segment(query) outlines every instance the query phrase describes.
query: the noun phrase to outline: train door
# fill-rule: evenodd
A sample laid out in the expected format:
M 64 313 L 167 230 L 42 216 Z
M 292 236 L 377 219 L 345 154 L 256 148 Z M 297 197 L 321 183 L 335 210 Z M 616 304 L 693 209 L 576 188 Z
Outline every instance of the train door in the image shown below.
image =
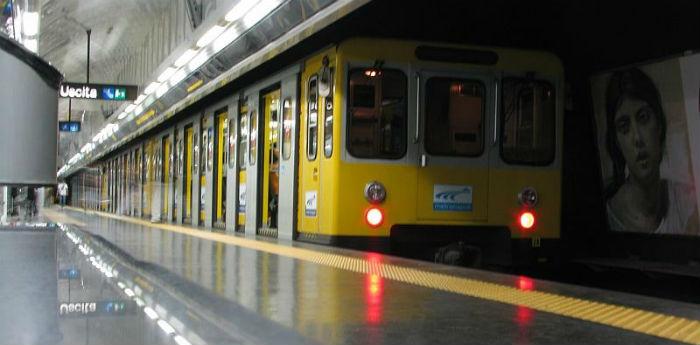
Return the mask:
M 179 224 L 182 222 L 182 192 L 183 160 L 183 155 L 184 147 L 183 136 L 180 129 L 176 127 L 174 134 L 175 151 L 173 161 L 173 204 L 173 215 L 170 219 Z
M 136 173 L 136 181 L 137 185 L 136 196 L 137 200 L 136 204 L 137 208 L 137 216 L 142 218 L 143 214 L 143 201 L 144 179 L 143 181 L 144 172 L 144 147 L 142 143 L 136 150 L 136 162 L 137 160 L 135 175 Z
M 212 215 L 211 208 L 211 202 L 208 193 L 211 193 L 211 188 L 212 180 L 210 176 L 208 180 L 206 175 L 211 175 L 211 165 L 213 158 L 213 135 L 212 120 L 209 115 L 202 117 L 201 134 L 201 139 L 202 137 L 200 154 L 201 160 L 200 174 L 199 179 L 200 183 L 199 208 L 199 225 L 210 226 L 212 225 L 211 220 Z
M 240 103 L 239 111 L 238 142 L 238 183 L 237 194 L 238 198 L 236 224 L 236 231 L 242 232 L 245 230 L 246 216 L 246 204 L 247 176 L 248 146 L 249 129 L 248 122 L 249 117 L 248 110 L 247 99 L 243 99 Z
M 261 212 L 261 225 L 265 234 L 276 236 L 278 223 L 279 185 L 279 169 L 280 153 L 279 136 L 280 108 L 280 89 L 276 89 L 262 95 L 261 99 L 262 111 L 262 145 L 263 151 L 261 156 L 262 170 L 262 184 L 260 194 L 257 199 L 259 204 L 258 208 Z
M 292 239 L 294 235 L 295 203 L 296 188 L 297 184 L 296 173 L 297 152 L 296 147 L 297 142 L 296 119 L 297 110 L 298 74 L 295 73 L 282 81 L 281 88 L 281 112 L 279 122 L 279 140 L 281 149 L 279 163 L 279 188 L 278 211 L 278 237 L 284 239 Z
M 235 231 L 238 224 L 237 220 L 238 216 L 237 205 L 238 199 L 237 197 L 239 176 L 237 160 L 238 158 L 238 140 L 239 136 L 238 131 L 238 98 L 234 99 L 229 107 L 227 130 L 228 134 L 225 139 L 227 147 L 227 155 L 225 159 L 223 168 L 227 170 L 226 179 L 226 187 L 223 191 L 226 196 L 225 221 L 227 231 Z
M 154 175 L 153 144 L 153 140 L 148 140 L 144 147 L 144 176 L 143 181 L 144 185 L 143 194 L 143 211 L 142 213 L 145 218 L 151 218 L 151 210 L 152 194 Z
M 197 227 L 200 223 L 200 205 L 201 201 L 200 192 L 200 183 L 201 181 L 200 170 L 204 168 L 200 167 L 202 152 L 202 148 L 203 142 L 200 136 L 201 128 L 201 120 L 198 118 L 194 123 L 192 128 L 193 132 L 192 176 L 191 209 L 192 207 L 191 216 L 192 225 Z
M 136 216 L 136 206 L 135 191 L 137 190 L 136 181 L 137 177 L 136 176 L 136 154 L 134 150 L 131 150 L 129 154 L 130 158 L 130 162 L 129 171 L 128 170 L 130 180 L 129 191 L 129 201 L 130 205 L 129 216 Z
M 155 138 L 153 140 L 153 179 L 151 209 L 151 221 L 158 222 L 156 221 L 161 221 L 162 217 L 163 187 L 163 158 L 162 154 L 163 150 L 163 139 Z
M 162 197 L 162 214 L 161 219 L 169 221 L 171 220 L 171 205 L 172 197 L 171 199 L 172 160 L 172 145 L 171 136 L 168 135 L 162 138 L 162 155 L 161 159 L 162 165 L 162 191 L 161 189 Z
M 129 156 L 128 152 L 123 155 L 122 164 L 122 172 L 123 186 L 122 191 L 123 215 L 129 215 L 129 198 L 128 200 L 129 183 L 130 179 L 129 178 Z
M 101 184 L 101 195 L 99 199 L 99 211 L 108 211 L 107 206 L 106 200 L 108 200 L 109 187 L 108 180 L 108 173 L 107 164 L 103 164 L 100 166 L 102 183 Z
M 256 200 L 259 195 L 261 179 L 259 179 L 260 172 L 258 162 L 260 146 L 259 137 L 259 128 L 260 118 L 258 110 L 258 102 L 257 102 L 259 91 L 257 89 L 248 96 L 249 101 L 247 103 L 248 110 L 247 114 L 248 120 L 248 156 L 246 174 L 246 183 L 245 204 L 247 205 L 245 213 L 245 233 L 252 235 L 257 234 L 258 226 L 260 225 L 258 204 Z
M 419 163 L 417 187 L 417 218 L 422 220 L 461 221 L 486 220 L 489 188 L 489 152 L 492 146 L 488 140 L 492 118 L 495 110 L 492 99 L 489 95 L 493 93 L 493 79 L 485 76 L 450 73 L 435 73 L 423 70 L 417 77 L 421 92 L 420 103 L 422 130 L 417 130 L 414 139 L 419 145 Z
M 183 183 L 184 181 L 183 206 L 183 223 L 191 223 L 192 211 L 192 200 L 193 152 L 194 141 L 193 140 L 194 133 L 192 125 L 190 125 L 185 128 L 184 135 L 185 139 L 184 162 L 185 163 L 183 169 L 184 175 Z
M 319 199 L 320 193 L 320 167 L 318 153 L 319 142 L 318 75 L 314 74 L 302 74 L 301 117 L 301 129 L 300 140 L 302 144 L 300 150 L 304 152 L 300 155 L 299 174 L 299 231 L 309 233 L 319 233 L 319 208 L 321 204 Z M 316 71 L 319 69 L 308 68 L 307 70 Z
M 214 203 L 215 207 L 214 216 L 214 227 L 221 228 L 225 228 L 226 214 L 226 201 L 227 179 L 226 156 L 228 129 L 228 113 L 225 108 L 223 111 L 217 112 L 215 116 L 216 130 L 215 151 L 214 174 L 216 191 L 214 195 Z

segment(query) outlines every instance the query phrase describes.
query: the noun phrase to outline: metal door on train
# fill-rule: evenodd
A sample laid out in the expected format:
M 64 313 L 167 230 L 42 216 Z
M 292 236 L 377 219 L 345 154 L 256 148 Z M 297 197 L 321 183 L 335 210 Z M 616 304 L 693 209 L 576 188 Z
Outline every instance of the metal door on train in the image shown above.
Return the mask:
M 417 119 L 419 124 L 413 134 L 413 142 L 418 145 L 419 161 L 417 188 L 417 218 L 423 220 L 451 220 L 455 221 L 486 220 L 487 214 L 489 183 L 489 155 L 492 148 L 492 119 L 495 113 L 495 107 L 492 94 L 495 94 L 493 78 L 486 75 L 464 74 L 449 72 L 443 73 L 427 71 L 421 71 L 415 75 L 419 91 Z
M 261 128 L 263 153 L 261 157 L 263 161 L 261 178 L 262 186 L 258 200 L 261 213 L 260 223 L 262 231 L 286 239 L 292 239 L 294 230 L 295 190 L 296 181 L 295 174 L 296 151 L 294 147 L 296 141 L 295 134 L 295 109 L 297 86 L 297 74 L 293 73 L 283 78 L 280 84 L 261 92 L 260 103 L 263 124 Z
M 319 110 L 318 77 L 316 73 L 309 75 L 304 73 L 301 80 L 302 86 L 302 108 L 300 121 L 301 125 L 300 142 L 304 143 L 300 147 L 300 154 L 299 175 L 300 190 L 299 195 L 299 231 L 307 233 L 318 233 L 319 229 L 320 183 L 320 159 L 318 151 L 319 145 Z M 315 69 L 308 65 L 308 71 L 320 70 L 320 65 Z
M 263 124 L 261 128 L 262 132 L 262 145 L 263 151 L 261 155 L 262 170 L 261 179 L 262 184 L 259 197 L 257 199 L 259 204 L 258 206 L 261 213 L 261 228 L 263 232 L 276 233 L 278 224 L 278 210 L 280 187 L 279 183 L 280 141 L 279 129 L 280 105 L 280 101 L 281 93 L 279 87 L 266 91 L 261 94 L 261 102 L 262 118 Z

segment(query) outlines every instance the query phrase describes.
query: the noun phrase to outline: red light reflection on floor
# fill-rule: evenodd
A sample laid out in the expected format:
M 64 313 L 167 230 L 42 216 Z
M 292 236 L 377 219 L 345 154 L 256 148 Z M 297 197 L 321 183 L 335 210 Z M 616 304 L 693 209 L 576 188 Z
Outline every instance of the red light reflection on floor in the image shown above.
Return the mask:
M 366 321 L 370 324 L 378 324 L 382 322 L 383 307 L 384 279 L 380 276 L 381 255 L 374 253 L 370 253 L 366 256 L 369 263 L 369 272 L 365 277 L 365 288 L 366 314 Z
M 514 343 L 518 345 L 531 345 L 532 329 L 532 324 L 534 316 L 535 310 L 522 306 L 517 306 L 516 311 L 515 319 L 518 329 Z
M 533 290 L 534 288 L 534 281 L 531 279 L 527 277 L 523 276 L 519 276 L 517 280 L 517 286 L 520 290 L 529 291 Z
M 532 320 L 533 316 L 533 310 L 527 307 L 522 306 L 518 306 L 517 309 L 517 313 L 516 317 L 517 321 L 520 326 L 525 326 L 529 325 Z

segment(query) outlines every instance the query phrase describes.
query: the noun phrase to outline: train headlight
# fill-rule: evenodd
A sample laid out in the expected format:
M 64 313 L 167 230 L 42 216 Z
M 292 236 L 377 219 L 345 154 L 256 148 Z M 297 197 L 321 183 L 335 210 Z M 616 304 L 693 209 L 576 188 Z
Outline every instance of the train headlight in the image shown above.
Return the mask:
M 522 190 L 518 195 L 518 200 L 521 205 L 527 207 L 533 207 L 537 205 L 539 197 L 537 191 L 531 187 L 527 187 Z
M 383 202 L 386 198 L 386 190 L 384 186 L 380 183 L 376 181 L 372 181 L 367 183 L 364 189 L 364 194 L 365 198 L 369 203 L 374 204 L 379 204 Z

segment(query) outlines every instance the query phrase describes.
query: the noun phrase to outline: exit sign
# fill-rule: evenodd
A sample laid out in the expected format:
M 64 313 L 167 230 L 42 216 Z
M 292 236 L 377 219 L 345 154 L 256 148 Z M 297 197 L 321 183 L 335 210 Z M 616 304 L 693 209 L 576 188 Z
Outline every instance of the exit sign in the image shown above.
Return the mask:
M 75 83 L 73 82 L 63 82 L 59 88 L 59 96 L 63 98 L 95 100 L 120 101 L 135 100 L 138 95 L 138 87 L 131 85 L 101 84 Z

